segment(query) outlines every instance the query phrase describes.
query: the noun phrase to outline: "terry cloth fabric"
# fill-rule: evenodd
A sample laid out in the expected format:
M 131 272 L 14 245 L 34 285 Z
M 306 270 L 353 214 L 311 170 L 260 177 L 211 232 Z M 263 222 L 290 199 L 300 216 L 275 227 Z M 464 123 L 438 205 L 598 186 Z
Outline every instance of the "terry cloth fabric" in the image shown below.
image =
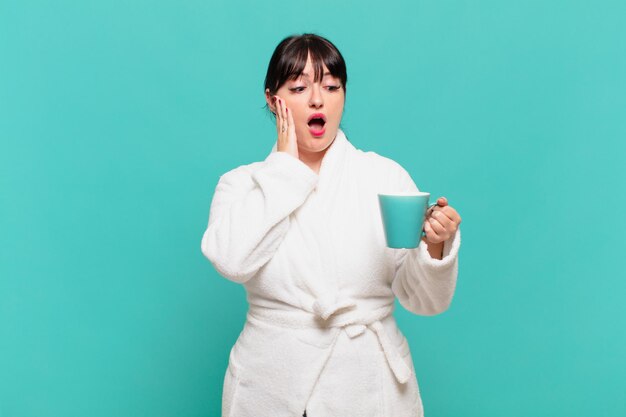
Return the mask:
M 423 416 L 424 409 L 409 347 L 393 316 L 395 296 L 407 310 L 419 315 L 436 315 L 448 309 L 454 294 L 458 272 L 458 253 L 461 241 L 460 230 L 444 243 L 443 260 L 431 258 L 423 241 L 414 249 L 393 249 L 386 247 L 377 193 L 418 191 L 417 186 L 404 168 L 391 159 L 355 148 L 340 129 L 322 161 L 319 175 L 298 159 L 274 147 L 265 160 L 238 167 L 221 176 L 211 203 L 208 224 L 201 241 L 201 250 L 223 277 L 245 286 L 249 308 L 244 326 L 230 354 L 223 387 L 222 417 L 290 417 L 302 415 L 305 408 L 308 416 L 410 417 Z

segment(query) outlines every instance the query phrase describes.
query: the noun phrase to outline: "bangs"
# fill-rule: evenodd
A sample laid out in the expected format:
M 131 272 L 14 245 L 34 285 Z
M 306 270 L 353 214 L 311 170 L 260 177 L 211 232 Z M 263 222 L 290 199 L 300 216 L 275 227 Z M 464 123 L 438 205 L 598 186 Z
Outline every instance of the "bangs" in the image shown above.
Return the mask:
M 293 61 L 287 63 L 284 74 L 285 81 L 299 78 L 304 70 L 309 55 L 310 53 L 312 65 L 314 69 L 314 82 L 321 82 L 324 75 L 324 65 L 328 68 L 328 72 L 334 77 L 341 78 L 340 71 L 337 70 L 339 66 L 336 59 L 332 59 L 332 55 L 322 51 L 314 46 L 309 46 L 309 49 L 299 49 L 296 54 Z
M 324 65 L 328 68 L 329 73 L 340 80 L 345 92 L 347 80 L 345 61 L 336 47 L 329 41 L 322 37 L 312 34 L 286 37 L 277 47 L 270 61 L 265 81 L 265 87 L 274 93 L 287 81 L 299 78 L 304 70 L 309 54 L 311 57 L 312 65 L 314 69 L 314 81 L 321 82 L 324 75 Z

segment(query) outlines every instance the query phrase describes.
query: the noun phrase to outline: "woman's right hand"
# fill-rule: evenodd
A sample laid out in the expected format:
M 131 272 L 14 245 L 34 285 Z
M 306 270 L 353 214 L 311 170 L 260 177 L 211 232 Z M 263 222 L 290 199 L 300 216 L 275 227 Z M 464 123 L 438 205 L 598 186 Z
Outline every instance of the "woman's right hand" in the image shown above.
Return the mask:
M 286 106 L 285 101 L 278 96 L 274 96 L 276 111 L 277 135 L 278 133 L 277 146 L 277 151 L 283 151 L 288 153 L 297 158 L 299 158 L 298 151 L 297 140 L 294 121 L 291 113 Z

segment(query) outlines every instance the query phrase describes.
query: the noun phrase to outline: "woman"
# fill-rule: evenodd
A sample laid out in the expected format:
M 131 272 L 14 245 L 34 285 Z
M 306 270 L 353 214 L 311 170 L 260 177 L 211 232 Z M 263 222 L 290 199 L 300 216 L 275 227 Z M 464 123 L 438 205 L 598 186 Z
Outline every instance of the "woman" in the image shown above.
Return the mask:
M 407 310 L 420 315 L 433 315 L 446 311 L 452 299 L 457 277 L 461 217 L 442 197 L 427 218 L 424 238 L 416 249 L 387 248 L 377 198 L 379 192 L 419 191 L 409 174 L 396 162 L 372 152 L 355 149 L 339 126 L 344 106 L 347 77 L 343 58 L 333 43 L 312 33 L 284 38 L 272 55 L 265 82 L 265 100 L 276 118 L 277 140 L 267 159 L 233 169 L 220 177 L 211 205 L 208 225 L 201 242 L 202 252 L 223 276 L 246 287 L 249 309 L 244 327 L 231 351 L 224 382 L 222 416 L 300 416 L 304 412 L 309 417 L 352 416 L 422 416 L 423 409 L 408 343 L 392 316 L 395 296 Z

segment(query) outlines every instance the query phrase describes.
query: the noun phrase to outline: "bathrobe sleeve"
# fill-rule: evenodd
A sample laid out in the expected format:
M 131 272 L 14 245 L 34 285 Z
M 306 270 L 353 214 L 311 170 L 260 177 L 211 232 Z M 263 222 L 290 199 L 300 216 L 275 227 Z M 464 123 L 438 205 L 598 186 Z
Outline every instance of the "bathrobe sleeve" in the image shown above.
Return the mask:
M 458 274 L 458 255 L 461 239 L 460 226 L 454 235 L 444 242 L 443 255 L 441 260 L 431 257 L 428 251 L 426 242 L 420 240 L 419 247 L 412 249 L 394 249 L 396 260 L 395 274 L 392 283 L 392 290 L 403 307 L 412 312 L 419 315 L 435 315 L 443 312 L 448 309 L 454 293 Z M 419 191 L 409 174 L 400 166 L 398 180 L 402 191 Z
M 234 282 L 244 283 L 254 276 L 257 271 L 269 261 L 280 245 L 289 227 L 289 215 L 302 205 L 318 182 L 318 175 L 300 160 L 285 152 L 273 152 L 253 171 L 246 165 L 230 171 L 220 177 L 211 204 L 208 225 L 201 242 L 201 250 L 221 275 Z

